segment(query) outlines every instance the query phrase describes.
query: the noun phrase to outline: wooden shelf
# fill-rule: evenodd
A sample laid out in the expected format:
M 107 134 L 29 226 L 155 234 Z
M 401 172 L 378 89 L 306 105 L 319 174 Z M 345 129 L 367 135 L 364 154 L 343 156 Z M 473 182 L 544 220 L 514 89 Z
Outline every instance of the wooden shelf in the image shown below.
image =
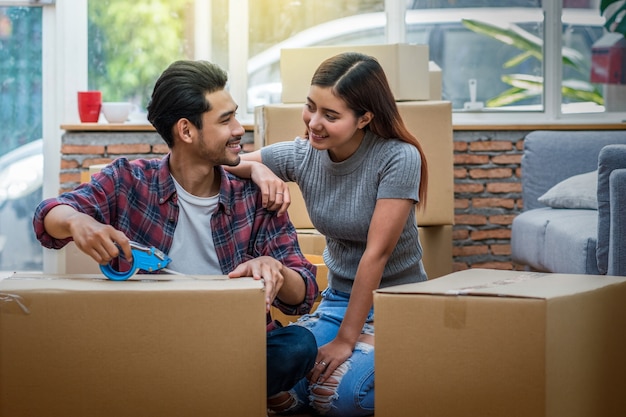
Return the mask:
M 62 124 L 61 129 L 68 131 L 102 132 L 122 132 L 133 131 L 138 132 L 147 131 L 154 132 L 155 128 L 151 124 L 145 123 L 136 124 L 136 123 L 111 124 L 105 123 L 78 123 L 76 124 Z M 250 132 L 254 130 L 254 125 L 243 125 L 244 129 Z
M 77 124 L 65 124 L 61 125 L 61 129 L 68 131 L 93 131 L 97 132 L 102 131 L 155 131 L 154 127 L 150 124 L 140 124 L 122 123 L 118 124 L 98 123 L 79 123 Z
M 453 130 L 458 131 L 479 131 L 483 130 L 490 131 L 521 131 L 544 130 L 626 130 L 626 123 L 610 123 L 606 124 L 586 123 L 577 124 L 571 123 L 573 124 L 508 124 L 504 125 L 480 124 L 453 124 Z

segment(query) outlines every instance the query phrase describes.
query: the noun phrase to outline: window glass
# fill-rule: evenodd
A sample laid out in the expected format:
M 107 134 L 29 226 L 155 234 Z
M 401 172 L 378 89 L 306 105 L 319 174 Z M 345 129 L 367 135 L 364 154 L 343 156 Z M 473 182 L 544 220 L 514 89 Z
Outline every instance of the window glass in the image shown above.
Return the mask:
M 412 10 L 407 11 L 407 31 L 409 40 L 412 26 L 428 26 L 419 22 L 425 20 L 425 15 L 433 13 L 433 26 L 426 29 L 431 59 L 442 68 L 443 82 L 443 98 L 452 101 L 454 110 L 461 111 L 471 101 L 469 79 L 476 79 L 476 100 L 484 105 L 483 111 L 513 110 L 543 110 L 545 60 L 542 47 L 545 29 L 540 1 L 431 1 L 412 1 Z M 603 35 L 603 20 L 599 14 L 599 0 L 563 0 L 562 19 L 562 113 L 602 111 L 602 89 L 590 83 L 591 46 Z M 410 17 L 416 10 L 419 17 Z
M 248 109 L 250 113 L 254 107 L 263 104 L 280 102 L 281 98 L 280 69 L 279 70 L 280 49 L 285 47 L 294 48 L 324 45 L 380 44 L 385 42 L 385 27 L 384 0 L 352 0 L 340 2 L 333 0 L 306 0 L 287 2 L 280 0 L 270 0 L 261 2 L 249 1 L 249 47 L 250 57 L 248 63 Z
M 32 227 L 32 220 L 35 205 L 42 199 L 43 169 L 42 142 L 42 88 L 41 84 L 42 68 L 42 9 L 37 7 L 0 7 L 0 127 L 0 210 L 0 270 L 5 271 L 32 270 L 41 270 L 43 262 L 43 251 L 36 239 Z
M 136 105 L 136 110 L 145 112 L 156 79 L 171 62 L 178 59 L 209 59 L 227 69 L 228 59 L 228 0 L 197 1 L 183 0 L 135 0 L 131 2 L 124 0 L 91 0 L 88 7 L 88 52 L 89 56 L 88 71 L 89 88 L 102 91 L 103 101 L 129 101 Z M 199 32 L 203 37 L 196 36 Z
M 613 111 L 626 111 L 626 87 L 617 80 L 606 79 L 602 77 L 596 78 L 592 72 L 602 73 L 610 67 L 609 61 L 604 59 L 611 53 L 600 45 L 609 47 L 615 38 L 615 33 L 608 33 L 604 27 L 605 19 L 600 13 L 599 1 L 569 1 L 565 0 L 563 11 L 563 52 L 567 51 L 577 58 L 571 63 L 564 61 L 563 68 L 562 95 L 562 113 L 579 113 Z M 594 54 L 593 50 L 596 45 L 599 53 Z M 626 4 L 621 5 L 626 12 Z M 623 84 L 626 77 L 621 80 Z
M 407 42 L 428 44 L 430 59 L 442 69 L 442 99 L 451 101 L 455 111 L 472 110 L 495 110 L 510 107 L 538 110 L 543 109 L 541 88 L 532 94 L 519 94 L 512 84 L 520 78 L 530 77 L 534 79 L 541 79 L 543 69 L 541 60 L 543 31 L 543 15 L 539 1 L 529 0 L 504 2 L 500 1 L 412 1 L 406 13 Z
M 543 14 L 539 0 L 493 1 L 432 0 L 424 1 L 407 1 L 406 20 L 406 42 L 429 45 L 430 60 L 442 67 L 443 83 L 443 99 L 451 101 L 455 110 L 463 110 L 468 102 L 481 103 L 486 110 L 510 107 L 541 110 L 543 96 L 541 86 L 542 64 Z M 325 18 L 314 20 L 310 16 L 320 16 L 307 11 L 308 1 L 293 2 L 292 16 L 302 15 L 301 20 L 295 19 L 281 37 L 267 38 L 280 43 L 270 46 L 272 42 L 258 42 L 269 48 L 249 60 L 250 82 L 250 104 L 280 101 L 279 50 L 283 47 L 301 47 L 323 45 L 375 44 L 386 43 L 385 28 L 386 20 L 383 2 L 363 2 L 355 12 L 341 14 L 328 6 Z M 264 17 L 270 27 L 282 27 L 287 16 L 278 9 Z M 534 88 L 522 93 L 512 85 L 520 79 L 526 83 L 531 83 Z M 473 98 L 469 84 L 472 79 L 476 94 Z M 515 41 L 520 47 L 510 44 Z

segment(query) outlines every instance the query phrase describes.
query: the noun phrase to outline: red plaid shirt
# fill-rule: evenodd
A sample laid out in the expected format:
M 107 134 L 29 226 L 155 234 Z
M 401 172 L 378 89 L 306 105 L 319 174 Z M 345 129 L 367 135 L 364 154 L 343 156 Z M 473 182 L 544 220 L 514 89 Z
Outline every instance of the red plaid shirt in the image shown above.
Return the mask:
M 35 212 L 33 223 L 37 238 L 45 248 L 60 249 L 72 239 L 56 239 L 46 233 L 43 224 L 44 217 L 55 206 L 65 204 L 121 231 L 130 239 L 146 246 L 153 246 L 168 254 L 171 247 L 179 213 L 178 197 L 169 169 L 169 154 L 162 159 L 129 161 L 125 158 L 119 158 L 93 176 L 91 182 L 82 184 L 74 190 L 46 200 L 40 203 Z M 316 268 L 302 254 L 297 241 L 297 234 L 287 215 L 279 217 L 262 207 L 261 193 L 252 181 L 237 178 L 220 167 L 221 185 L 218 207 L 210 220 L 214 244 L 223 274 L 227 274 L 242 262 L 261 256 L 271 256 L 301 275 L 306 285 L 306 297 L 300 305 L 290 306 L 275 298 L 274 305 L 286 314 L 299 315 L 309 312 L 318 294 L 318 288 L 315 278 Z M 272 323 L 268 314 L 268 324 Z

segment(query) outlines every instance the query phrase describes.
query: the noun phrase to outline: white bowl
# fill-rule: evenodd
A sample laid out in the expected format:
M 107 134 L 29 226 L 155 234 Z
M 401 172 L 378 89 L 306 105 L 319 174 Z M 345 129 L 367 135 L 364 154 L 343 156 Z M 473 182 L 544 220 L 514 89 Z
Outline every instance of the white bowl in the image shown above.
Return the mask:
M 109 123 L 123 123 L 127 121 L 130 113 L 132 109 L 132 104 L 128 102 L 102 102 L 102 112 L 104 116 Z

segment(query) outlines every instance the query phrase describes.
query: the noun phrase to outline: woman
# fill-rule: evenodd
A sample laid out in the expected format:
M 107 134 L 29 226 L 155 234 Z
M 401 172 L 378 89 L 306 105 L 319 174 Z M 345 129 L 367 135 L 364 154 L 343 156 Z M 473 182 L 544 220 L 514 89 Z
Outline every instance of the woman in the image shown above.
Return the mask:
M 284 181 L 295 181 L 301 189 L 312 224 L 327 238 L 324 259 L 329 271 L 329 284 L 316 311 L 299 319 L 297 324 L 309 328 L 315 336 L 319 347 L 315 367 L 292 389 L 268 400 L 268 407 L 278 413 L 309 409 L 330 416 L 366 416 L 374 413 L 374 332 L 373 291 L 382 287 L 426 280 L 414 209 L 415 204 L 424 205 L 427 180 L 427 166 L 420 144 L 404 125 L 382 68 L 374 58 L 358 53 L 343 53 L 327 60 L 315 71 L 302 116 L 307 129 L 305 137 L 289 142 L 280 142 L 241 157 L 246 160 L 261 162 Z M 271 191 L 279 205 L 285 189 Z M 238 171 L 242 175 L 242 170 L 255 164 L 243 164 Z

